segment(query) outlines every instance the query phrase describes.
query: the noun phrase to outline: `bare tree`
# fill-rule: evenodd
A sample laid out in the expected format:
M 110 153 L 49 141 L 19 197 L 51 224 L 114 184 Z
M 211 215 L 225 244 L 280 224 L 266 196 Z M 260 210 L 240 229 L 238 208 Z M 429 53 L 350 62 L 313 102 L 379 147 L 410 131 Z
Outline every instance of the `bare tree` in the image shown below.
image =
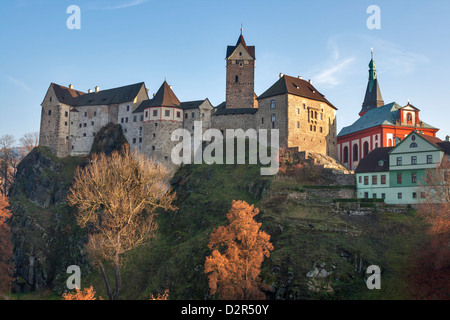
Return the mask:
M 419 210 L 426 219 L 431 223 L 433 233 L 450 233 L 450 161 L 445 154 L 440 164 L 437 164 L 435 168 L 427 170 L 424 178 L 418 189 L 420 195 L 421 201 L 419 205 Z
M 33 149 L 39 145 L 39 132 L 31 132 L 23 135 L 19 140 L 21 146 L 25 149 L 26 153 L 27 154 L 33 150 Z
M 14 180 L 17 164 L 17 155 L 13 149 L 15 142 L 14 136 L 7 134 L 0 137 L 0 181 L 1 193 L 5 196 L 7 196 L 8 191 Z
M 168 182 L 170 177 L 167 169 L 137 153 L 131 154 L 128 146 L 120 153 L 116 151 L 109 156 L 102 154 L 94 154 L 89 165 L 84 168 L 78 168 L 74 177 L 74 181 L 67 198 L 69 204 L 78 207 L 77 222 L 82 228 L 89 228 L 89 239 L 86 249 L 93 264 L 98 266 L 104 279 L 109 299 L 114 300 L 118 299 L 121 287 L 120 269 L 122 257 L 124 253 L 137 247 L 156 235 L 157 226 L 156 217 L 159 210 L 174 210 L 172 203 L 175 197 Z M 112 261 L 115 275 L 115 289 L 113 293 L 103 262 Z
M 428 258 L 424 260 L 424 265 L 431 264 L 434 270 L 446 268 L 450 267 L 450 161 L 445 154 L 441 162 L 434 169 L 428 169 L 422 183 L 418 189 L 421 200 L 418 207 L 420 213 L 430 224 L 431 241 L 427 249 Z

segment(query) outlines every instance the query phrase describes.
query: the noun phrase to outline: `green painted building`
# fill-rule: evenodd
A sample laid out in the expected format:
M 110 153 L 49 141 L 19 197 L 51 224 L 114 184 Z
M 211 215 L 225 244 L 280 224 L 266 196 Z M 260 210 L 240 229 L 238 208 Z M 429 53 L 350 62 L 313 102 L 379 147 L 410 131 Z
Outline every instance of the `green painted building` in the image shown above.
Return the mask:
M 423 180 L 427 169 L 434 168 L 441 162 L 444 156 L 449 156 L 450 152 L 450 142 L 441 140 L 438 138 L 422 134 L 416 131 L 413 131 L 394 147 L 390 147 L 376 148 L 361 160 L 355 171 L 357 184 L 357 196 L 360 198 L 383 198 L 387 204 L 413 204 L 418 203 L 423 196 L 418 190 L 419 184 L 423 184 Z

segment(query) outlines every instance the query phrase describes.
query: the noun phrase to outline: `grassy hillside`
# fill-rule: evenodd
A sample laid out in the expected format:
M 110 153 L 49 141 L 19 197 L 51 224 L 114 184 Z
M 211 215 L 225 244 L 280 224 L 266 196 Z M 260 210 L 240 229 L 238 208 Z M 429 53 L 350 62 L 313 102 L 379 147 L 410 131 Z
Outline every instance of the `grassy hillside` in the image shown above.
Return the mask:
M 210 252 L 207 246 L 211 232 L 217 227 L 226 223 L 226 212 L 230 209 L 232 200 L 244 200 L 260 209 L 260 214 L 256 217 L 270 236 L 275 249 L 263 265 L 262 279 L 274 289 L 267 293 L 270 299 L 411 299 L 408 276 L 416 252 L 421 251 L 428 242 L 424 224 L 412 210 L 405 214 L 378 212 L 368 215 L 352 215 L 337 213 L 332 209 L 333 202 L 324 187 L 314 187 L 318 172 L 297 177 L 261 176 L 259 165 L 188 165 L 179 169 L 171 182 L 177 194 L 176 211 L 160 214 L 158 236 L 150 242 L 128 253 L 123 262 L 121 299 L 148 299 L 150 294 L 162 293 L 169 288 L 169 299 L 211 299 L 203 269 L 205 258 Z M 37 259 L 40 264 L 40 274 L 32 279 L 52 281 L 52 289 L 60 290 L 65 280 L 65 267 L 81 259 L 83 234 L 73 221 L 74 209 L 57 200 L 62 184 L 67 190 L 74 168 L 84 160 L 73 158 L 57 159 L 41 149 L 41 164 L 36 177 L 45 182 L 45 177 L 51 177 L 52 184 L 40 192 L 52 194 L 50 205 L 44 208 L 29 201 L 30 193 L 25 175 L 18 183 L 11 202 L 15 205 L 15 231 L 17 239 L 27 240 L 21 250 Z M 101 297 L 107 296 L 101 276 L 97 269 L 84 266 L 82 270 L 82 287 L 93 286 Z M 381 268 L 381 290 L 368 290 L 364 282 L 367 267 L 374 264 Z M 47 299 L 56 297 L 48 293 L 48 287 L 34 283 L 28 285 L 36 294 L 16 295 L 26 299 Z M 312 187 L 315 191 L 302 200 L 296 195 Z M 24 259 L 23 275 L 31 269 Z M 53 163 L 45 170 L 49 158 Z M 351 186 L 341 187 L 351 190 Z M 341 188 L 334 184 L 333 189 Z
M 262 228 L 271 235 L 275 250 L 264 263 L 262 273 L 263 281 L 273 287 L 273 291 L 268 293 L 269 298 L 284 299 L 409 299 L 407 276 L 413 253 L 421 248 L 426 239 L 423 222 L 412 211 L 407 214 L 393 214 L 381 212 L 365 216 L 352 216 L 336 214 L 330 207 L 331 199 L 312 200 L 306 205 L 288 199 L 283 178 L 261 177 L 257 165 L 190 165 L 180 169 L 172 181 L 178 196 L 176 204 L 180 208 L 176 212 L 161 214 L 159 218 L 159 235 L 151 244 L 138 248 L 127 256 L 123 271 L 123 284 L 122 299 L 147 299 L 151 293 L 160 293 L 169 288 L 171 299 L 198 299 L 213 298 L 208 295 L 207 279 L 203 271 L 204 258 L 210 253 L 207 247 L 209 236 L 215 227 L 226 223 L 225 215 L 234 199 L 240 199 L 256 205 L 261 211 L 257 219 L 262 222 Z M 373 264 L 380 266 L 382 273 L 382 290 L 368 290 L 364 282 L 367 267 Z M 93 284 L 101 296 L 106 296 L 99 273 L 95 272 L 85 278 L 84 285 Z M 324 268 L 325 277 L 316 276 Z

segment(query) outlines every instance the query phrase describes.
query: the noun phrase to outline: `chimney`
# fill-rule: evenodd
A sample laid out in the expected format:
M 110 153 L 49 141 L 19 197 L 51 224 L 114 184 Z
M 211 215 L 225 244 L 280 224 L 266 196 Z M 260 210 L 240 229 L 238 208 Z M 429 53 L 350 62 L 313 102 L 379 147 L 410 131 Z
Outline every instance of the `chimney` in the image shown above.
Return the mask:
M 281 73 L 279 74 L 279 78 L 281 78 L 285 75 L 282 73 Z
M 94 91 L 92 89 L 88 89 L 88 93 L 92 93 Z
M 69 84 L 69 89 L 73 89 L 73 85 L 71 84 Z
M 96 93 L 99 92 L 99 87 L 97 86 L 96 85 L 95 90 Z
M 173 87 L 173 86 L 171 85 L 169 86 L 172 91 Z
M 298 76 L 298 79 L 302 80 L 302 76 Z
M 153 97 L 155 97 L 156 93 L 153 93 Z
M 312 83 L 311 79 L 308 80 L 309 84 L 313 84 Z

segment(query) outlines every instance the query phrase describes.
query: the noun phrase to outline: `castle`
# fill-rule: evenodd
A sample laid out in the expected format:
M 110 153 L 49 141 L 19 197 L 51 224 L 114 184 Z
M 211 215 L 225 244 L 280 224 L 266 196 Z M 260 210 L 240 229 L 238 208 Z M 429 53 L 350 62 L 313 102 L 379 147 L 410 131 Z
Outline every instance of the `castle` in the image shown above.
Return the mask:
M 203 130 L 214 127 L 225 134 L 226 129 L 269 129 L 279 129 L 280 147 L 291 148 L 300 151 L 312 151 L 337 158 L 336 109 L 310 82 L 301 78 L 280 74 L 279 79 L 258 97 L 254 91 L 255 67 L 255 47 L 246 45 L 242 31 L 235 46 L 227 46 L 226 59 L 226 100 L 215 108 L 207 98 L 201 100 L 180 102 L 170 85 L 165 81 L 153 96 L 149 97 L 148 90 L 143 82 L 101 91 L 98 86 L 85 92 L 74 89 L 73 84 L 66 87 L 51 83 L 42 103 L 42 109 L 40 129 L 40 145 L 48 147 L 58 157 L 85 155 L 89 153 L 96 134 L 108 123 L 120 124 L 130 147 L 171 166 L 171 151 L 178 142 L 171 140 L 172 131 L 182 128 L 194 134 L 194 121 L 201 121 Z

